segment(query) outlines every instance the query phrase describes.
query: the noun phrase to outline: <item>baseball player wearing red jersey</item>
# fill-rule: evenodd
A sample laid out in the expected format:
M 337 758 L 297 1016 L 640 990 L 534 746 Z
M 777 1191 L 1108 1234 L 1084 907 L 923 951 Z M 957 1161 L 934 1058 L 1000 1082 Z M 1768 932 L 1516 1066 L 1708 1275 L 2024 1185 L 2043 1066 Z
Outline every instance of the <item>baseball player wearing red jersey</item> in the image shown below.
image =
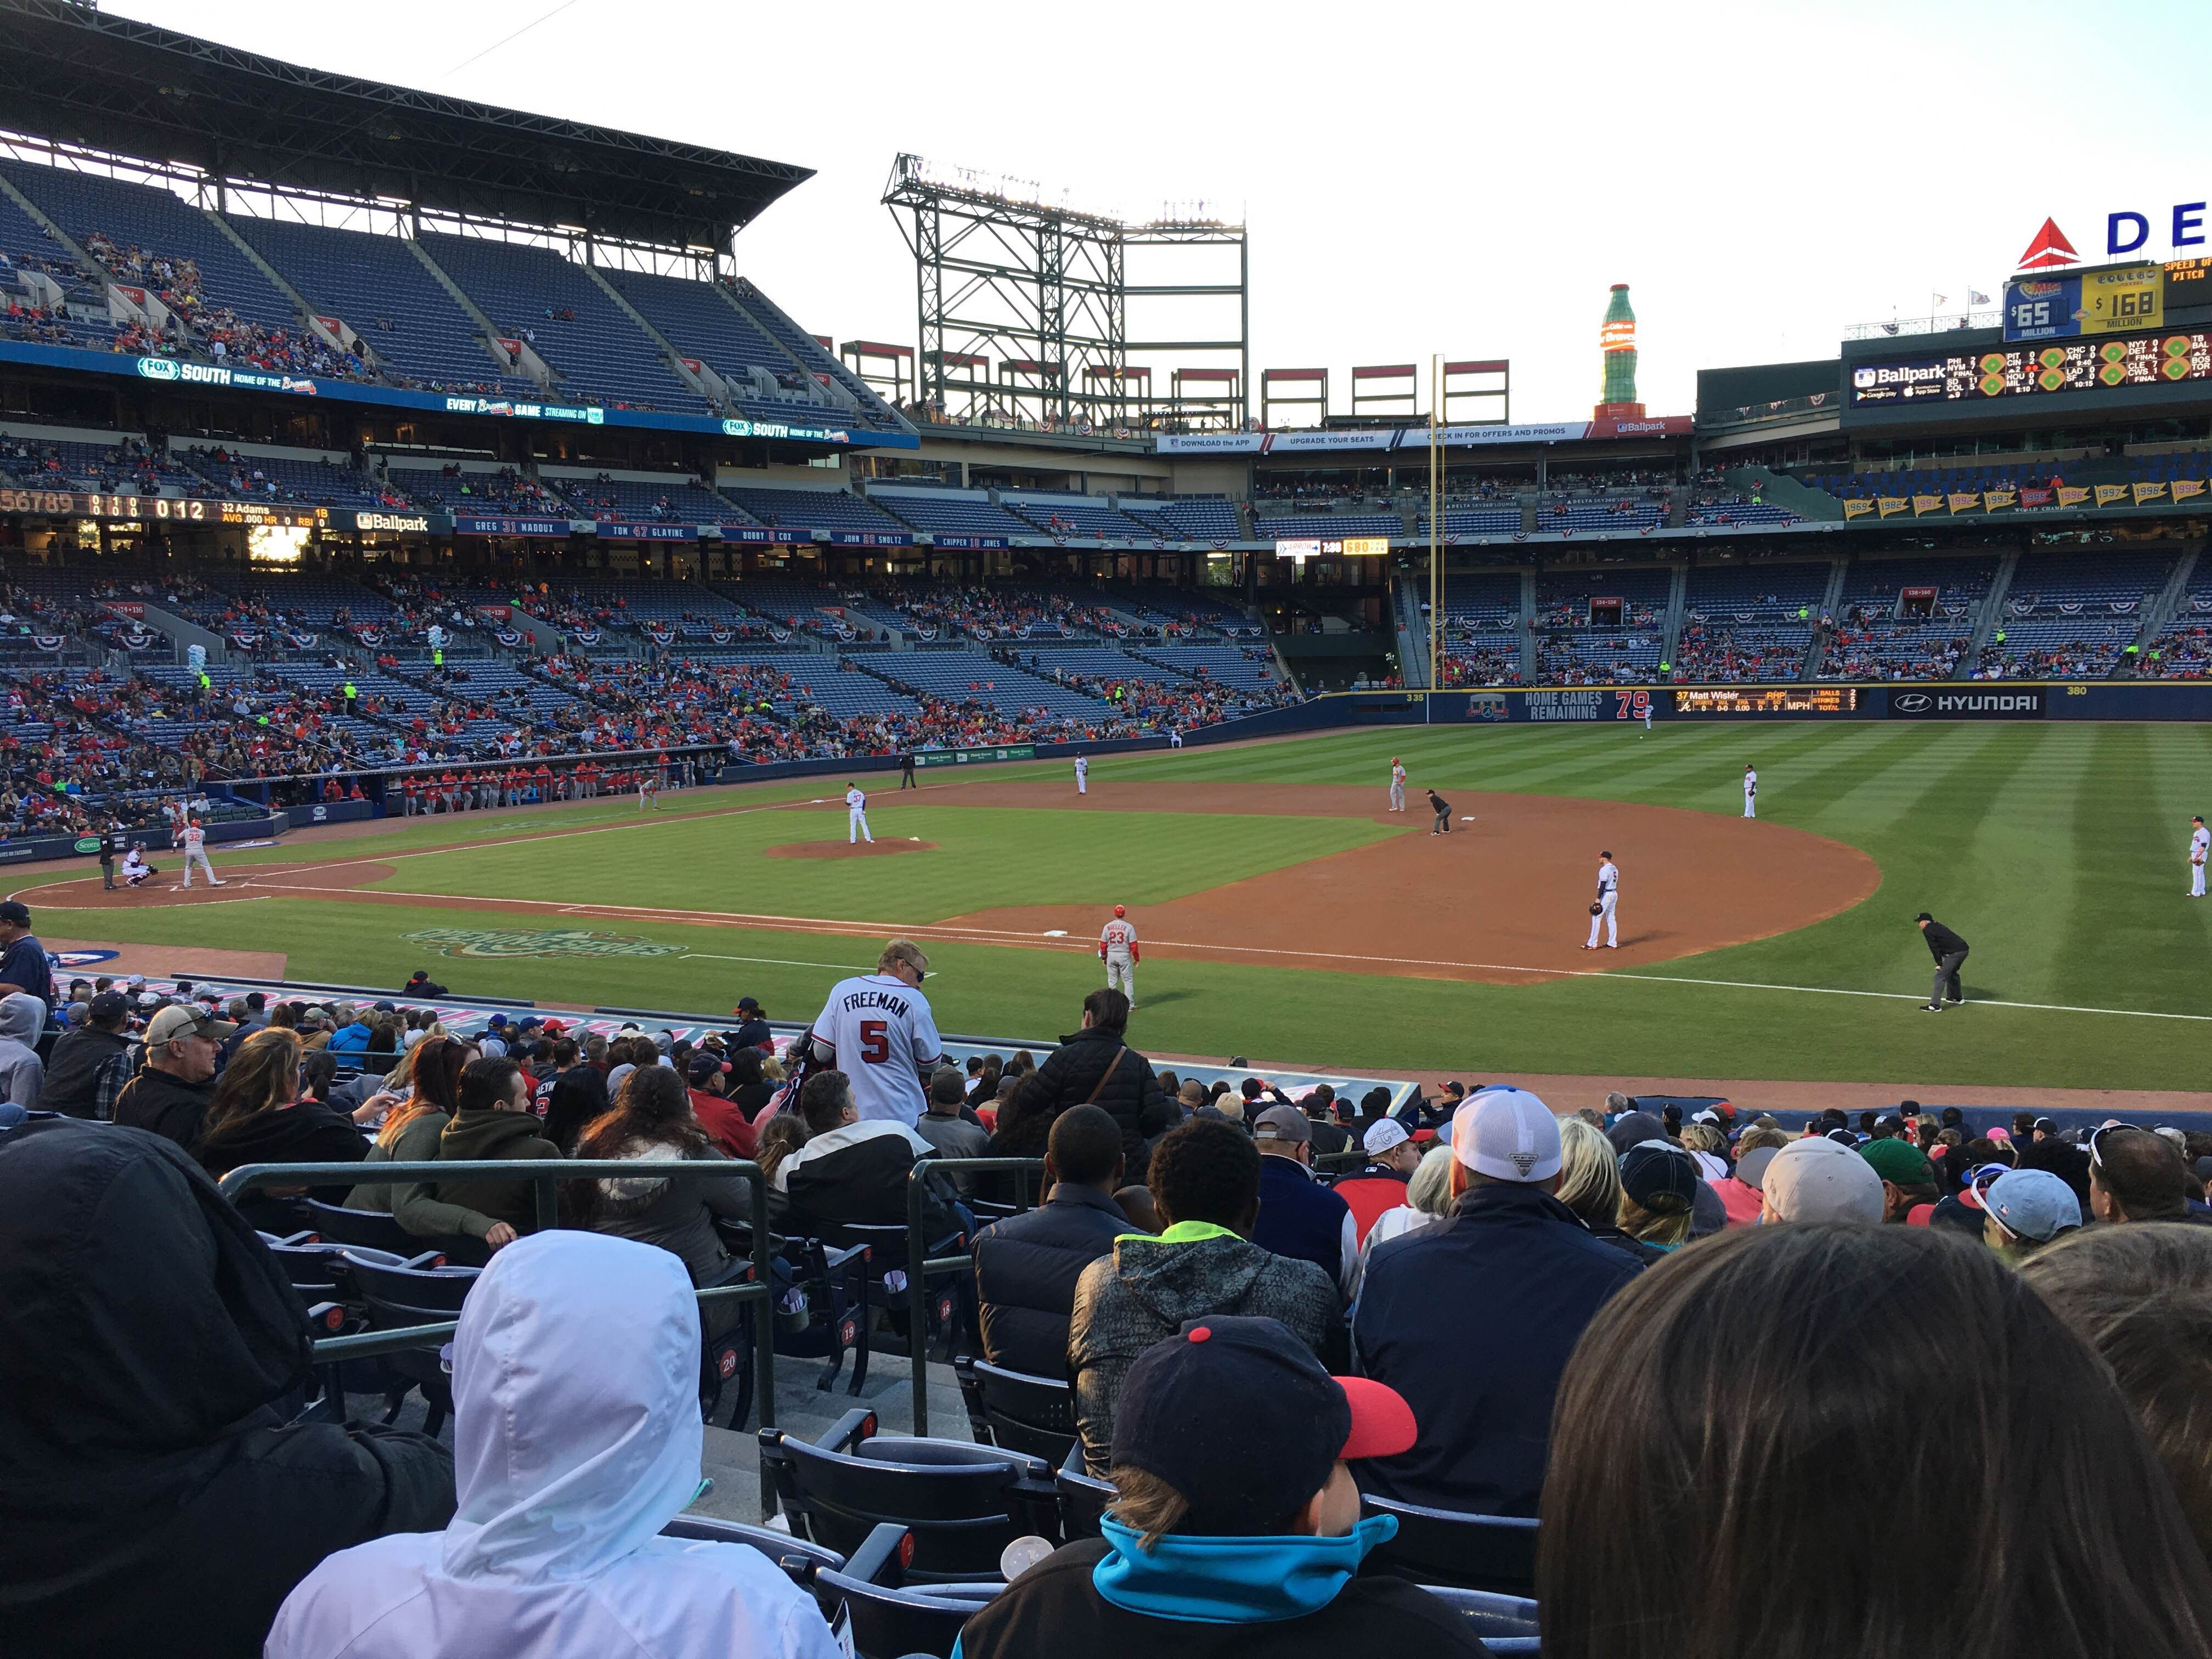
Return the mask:
M 1102 928 L 1097 951 L 1105 964 L 1108 988 L 1122 990 L 1133 1009 L 1136 1006 L 1133 972 L 1140 955 L 1134 926 L 1127 921 L 1126 906 L 1115 905 L 1113 918 Z
M 176 835 L 175 844 L 183 849 L 184 860 L 182 889 L 190 890 L 194 864 L 204 872 L 210 884 L 219 888 L 226 884 L 216 878 L 204 850 L 204 831 L 196 817 L 189 817 Z

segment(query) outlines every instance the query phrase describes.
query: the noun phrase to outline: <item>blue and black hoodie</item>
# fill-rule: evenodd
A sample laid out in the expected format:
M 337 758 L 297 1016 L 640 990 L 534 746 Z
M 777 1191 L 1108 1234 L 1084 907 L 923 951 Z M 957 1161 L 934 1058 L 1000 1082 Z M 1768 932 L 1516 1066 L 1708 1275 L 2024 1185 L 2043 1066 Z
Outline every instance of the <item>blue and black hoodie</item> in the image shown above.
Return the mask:
M 965 1625 L 953 1659 L 1219 1659 L 1265 1653 L 1271 1659 L 1346 1659 L 1347 1655 L 1483 1656 L 1489 1651 L 1455 1611 L 1414 1583 L 1389 1577 L 1354 1577 L 1362 1558 L 1395 1531 L 1395 1518 L 1376 1516 L 1343 1536 L 1221 1537 L 1171 1534 L 1146 1552 L 1135 1532 L 1108 1518 L 1099 1538 L 1071 1543 L 1024 1574 Z

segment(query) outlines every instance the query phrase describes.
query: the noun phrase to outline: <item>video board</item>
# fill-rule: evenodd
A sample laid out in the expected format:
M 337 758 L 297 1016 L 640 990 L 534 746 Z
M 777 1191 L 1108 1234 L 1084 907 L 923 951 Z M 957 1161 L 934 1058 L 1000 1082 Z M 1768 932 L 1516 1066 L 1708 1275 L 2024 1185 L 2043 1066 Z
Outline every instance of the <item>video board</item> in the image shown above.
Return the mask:
M 1966 402 L 2005 397 L 2078 392 L 2212 380 L 2212 334 L 2191 332 L 2072 342 L 1858 362 L 1850 370 L 1850 406 L 1855 409 L 1946 402 Z

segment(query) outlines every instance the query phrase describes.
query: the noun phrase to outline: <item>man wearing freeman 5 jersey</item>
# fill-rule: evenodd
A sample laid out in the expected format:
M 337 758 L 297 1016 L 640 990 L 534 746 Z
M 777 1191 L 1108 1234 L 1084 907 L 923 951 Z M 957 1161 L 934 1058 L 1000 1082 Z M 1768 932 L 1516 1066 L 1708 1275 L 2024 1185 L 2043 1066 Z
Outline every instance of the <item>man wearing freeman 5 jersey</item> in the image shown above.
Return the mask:
M 842 1071 L 850 1079 L 854 1106 L 860 1121 L 893 1120 L 912 1129 L 927 1107 L 922 1082 L 941 1061 L 943 1048 L 927 1000 L 919 990 L 927 969 L 927 957 L 913 941 L 896 938 L 884 946 L 875 974 L 844 980 L 835 986 L 811 1031 L 811 1055 L 823 1066 Z

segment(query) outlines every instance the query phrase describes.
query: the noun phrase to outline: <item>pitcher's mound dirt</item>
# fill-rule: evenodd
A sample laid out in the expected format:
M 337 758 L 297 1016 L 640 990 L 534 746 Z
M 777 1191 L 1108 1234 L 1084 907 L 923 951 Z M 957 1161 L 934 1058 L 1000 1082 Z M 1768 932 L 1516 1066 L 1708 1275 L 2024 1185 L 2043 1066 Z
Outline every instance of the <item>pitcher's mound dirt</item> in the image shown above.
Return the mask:
M 790 843 L 765 849 L 765 855 L 771 858 L 831 860 L 884 857 L 904 854 L 937 850 L 938 843 L 914 839 L 884 837 L 872 842 L 854 843 L 829 842 Z

